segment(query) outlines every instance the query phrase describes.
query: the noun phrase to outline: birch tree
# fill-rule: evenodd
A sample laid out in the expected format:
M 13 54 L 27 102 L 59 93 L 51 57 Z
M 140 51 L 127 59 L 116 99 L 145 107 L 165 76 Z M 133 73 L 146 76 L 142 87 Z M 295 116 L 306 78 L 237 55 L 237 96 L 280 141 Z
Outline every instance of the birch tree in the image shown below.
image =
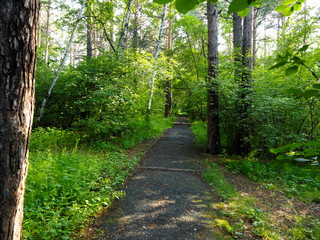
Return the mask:
M 66 63 L 68 56 L 70 53 L 71 46 L 79 23 L 82 18 L 84 9 L 85 9 L 86 0 L 83 0 L 80 11 L 79 12 L 76 23 L 75 24 L 72 33 L 71 33 L 69 41 L 65 50 L 65 52 L 59 67 L 52 82 L 47 94 L 44 98 L 42 103 L 39 115 L 37 119 L 37 121 L 40 121 L 43 115 L 46 105 L 47 101 L 50 96 L 53 89 L 60 75 L 62 70 Z

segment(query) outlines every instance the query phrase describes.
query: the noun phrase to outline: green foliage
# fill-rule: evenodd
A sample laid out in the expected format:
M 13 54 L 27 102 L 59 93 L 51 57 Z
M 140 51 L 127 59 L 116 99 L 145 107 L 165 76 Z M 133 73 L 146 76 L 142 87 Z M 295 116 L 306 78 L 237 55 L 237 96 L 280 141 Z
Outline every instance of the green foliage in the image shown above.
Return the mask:
M 318 159 L 320 155 L 320 143 L 316 141 L 309 141 L 311 142 L 303 143 L 293 143 L 277 148 L 271 149 L 270 152 L 276 154 L 278 154 L 277 159 L 280 160 L 290 160 L 295 161 L 301 163 L 311 163 L 311 165 L 316 166 L 320 166 Z
M 76 150 L 79 142 L 81 140 L 82 136 L 72 131 L 64 130 L 53 128 L 44 128 L 40 127 L 33 130 L 31 137 L 30 146 L 30 151 L 34 152 L 41 151 L 45 151 L 49 149 L 53 151 L 56 151 L 61 149 L 72 150 Z
M 258 236 L 268 239 L 279 239 L 279 237 L 268 218 L 267 214 L 258 207 L 256 206 L 255 199 L 250 197 L 244 196 L 238 193 L 233 185 L 228 182 L 219 166 L 215 163 L 211 162 L 207 164 L 207 168 L 204 177 L 214 189 L 217 194 L 224 199 L 224 204 L 216 204 L 215 208 L 221 208 L 220 210 L 227 216 L 235 220 L 235 223 L 231 224 L 225 219 L 214 219 L 214 225 L 222 227 L 226 230 L 232 234 L 235 239 L 240 238 L 245 230 L 243 226 L 244 226 L 245 222 L 252 224 L 252 228 L 254 233 Z
M 59 152 L 54 153 L 48 150 L 47 152 L 35 152 L 30 154 L 30 164 L 25 201 L 24 239 L 69 239 L 69 235 L 83 225 L 84 221 L 95 212 L 101 211 L 102 208 L 109 205 L 115 197 L 120 197 L 123 193 L 115 191 L 123 182 L 125 177 L 128 173 L 137 163 L 137 159 L 128 159 L 124 154 L 112 153 L 104 155 L 83 153 L 79 152 L 75 153 Z
M 151 137 L 157 136 L 172 125 L 170 119 L 163 119 L 157 115 L 151 117 L 149 122 L 136 118 L 129 123 L 130 128 L 120 136 L 109 141 L 93 141 L 89 136 L 76 132 L 51 128 L 38 128 L 34 130 L 30 145 L 29 169 L 25 199 L 25 210 L 23 228 L 24 239 L 71 239 L 70 235 L 75 234 L 79 228 L 84 227 L 90 217 L 112 203 L 115 198 L 121 197 L 124 193 L 118 190 L 122 185 L 126 177 L 133 169 L 139 160 L 135 157 L 129 158 L 123 153 L 124 149 L 130 148 Z
M 237 193 L 233 185 L 232 185 L 227 181 L 222 172 L 216 163 L 210 163 L 203 176 L 209 182 L 212 187 L 214 187 L 215 191 L 219 196 L 223 197 L 223 199 L 228 200 L 237 196 Z
M 207 127 L 206 122 L 202 122 L 203 121 L 199 122 L 194 122 L 191 127 L 193 132 L 195 135 L 195 142 L 199 145 L 203 147 L 207 147 Z
M 257 160 L 253 159 L 245 159 L 241 160 L 237 160 L 227 161 L 227 166 L 235 172 L 244 174 L 250 178 L 256 181 L 274 185 L 284 189 L 287 194 L 299 197 L 302 200 L 307 202 L 318 201 L 320 200 L 320 183 L 319 185 L 320 173 L 316 167 L 305 167 L 297 166 L 291 162 L 282 162 L 276 161 L 263 163 Z

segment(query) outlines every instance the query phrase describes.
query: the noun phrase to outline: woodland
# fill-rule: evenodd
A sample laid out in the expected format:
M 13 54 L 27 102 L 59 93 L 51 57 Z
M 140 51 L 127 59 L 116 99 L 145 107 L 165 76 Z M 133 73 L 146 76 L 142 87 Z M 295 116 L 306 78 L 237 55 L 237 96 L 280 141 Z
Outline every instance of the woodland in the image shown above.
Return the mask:
M 296 198 L 308 204 L 320 204 L 320 124 L 320 41 L 319 36 L 320 10 L 308 0 L 272 0 L 232 2 L 225 0 L 213 1 L 127 0 L 42 0 L 38 25 L 35 104 L 33 126 L 30 145 L 29 170 L 26 187 L 23 227 L 23 239 L 75 239 L 80 228 L 85 228 L 95 215 L 124 194 L 120 189 L 126 178 L 138 163 L 141 153 L 127 155 L 129 149 L 155 138 L 168 129 L 179 114 L 187 114 L 198 144 L 202 146 L 209 155 L 204 178 L 214 186 L 225 201 L 234 204 L 228 218 L 248 219 L 259 239 L 320 239 L 320 223 L 318 217 L 295 214 L 291 223 L 292 229 L 276 228 L 254 203 L 252 199 L 239 198 L 234 187 L 229 184 L 223 175 L 224 171 L 237 173 L 263 185 L 267 188 L 280 190 L 289 198 Z M 218 225 L 227 230 L 234 239 L 242 239 L 244 231 L 240 222 L 231 222 Z

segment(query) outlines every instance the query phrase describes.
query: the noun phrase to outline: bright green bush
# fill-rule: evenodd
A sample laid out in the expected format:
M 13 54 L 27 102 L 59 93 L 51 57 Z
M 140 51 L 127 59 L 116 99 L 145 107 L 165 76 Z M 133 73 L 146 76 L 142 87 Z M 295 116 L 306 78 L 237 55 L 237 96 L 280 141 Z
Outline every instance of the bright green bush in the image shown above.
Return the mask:
M 124 194 L 116 190 L 123 182 L 125 177 L 137 162 L 136 158 L 129 159 L 124 154 L 114 153 L 105 154 L 81 153 L 83 152 L 71 153 L 61 152 L 55 153 L 49 151 L 45 152 L 32 152 L 30 155 L 30 165 L 25 200 L 25 215 L 23 227 L 23 231 L 24 239 L 69 239 L 69 235 L 84 224 L 85 220 L 95 212 L 100 211 L 104 206 L 108 206 L 114 198 L 119 197 Z
M 197 122 L 193 123 L 191 127 L 193 132 L 195 135 L 195 142 L 199 145 L 203 147 L 206 147 L 207 145 L 207 127 L 206 122 L 205 122 L 199 121 L 201 122 Z

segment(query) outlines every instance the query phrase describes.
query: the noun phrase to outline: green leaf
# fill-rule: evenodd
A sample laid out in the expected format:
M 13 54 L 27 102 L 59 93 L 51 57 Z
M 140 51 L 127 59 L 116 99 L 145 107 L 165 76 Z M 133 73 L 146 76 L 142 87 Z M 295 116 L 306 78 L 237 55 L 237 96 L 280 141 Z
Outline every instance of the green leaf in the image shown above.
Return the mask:
M 154 3 L 161 4 L 166 4 L 173 1 L 174 0 L 153 0 Z
M 239 12 L 244 10 L 249 7 L 249 4 L 247 0 L 232 0 L 232 1 L 229 6 L 228 11 L 229 15 L 230 14 L 234 12 Z
M 250 2 L 250 6 L 258 7 L 262 4 L 261 0 L 255 0 Z
M 303 91 L 301 89 L 297 88 L 291 88 L 287 90 L 287 93 L 290 95 L 298 96 L 301 97 L 303 93 Z
M 299 49 L 299 52 L 303 52 L 307 50 L 310 45 L 305 45 Z
M 195 8 L 198 4 L 198 0 L 176 0 L 176 2 L 175 2 L 177 10 L 181 12 L 182 13 L 186 13 L 191 10 Z
M 294 161 L 303 162 L 311 162 L 314 160 L 303 158 L 297 158 L 293 160 L 296 160 Z
M 296 56 L 295 55 L 292 59 L 295 63 L 300 64 L 304 63 L 303 62 L 303 61 L 300 57 Z
M 298 67 L 299 66 L 296 65 L 292 66 L 286 69 L 285 72 L 286 75 L 289 76 L 296 73 L 298 71 Z
M 284 12 L 290 10 L 290 6 L 285 5 L 281 5 L 277 7 L 276 6 L 275 11 L 281 12 Z
M 211 4 L 215 4 L 219 1 L 217 0 L 210 0 L 209 1 Z
M 297 3 L 293 5 L 294 11 L 298 11 L 301 10 L 302 6 L 302 4 L 301 3 Z
M 250 10 L 251 9 L 247 8 L 243 10 L 238 12 L 238 15 L 243 18 L 249 14 L 250 12 Z
M 277 148 L 270 149 L 270 152 L 276 154 L 280 153 L 284 153 L 292 151 L 299 147 L 300 147 L 304 144 L 300 143 L 291 143 L 293 144 L 288 144 L 284 146 Z
M 287 4 L 287 5 L 295 3 L 296 0 L 285 0 L 281 3 L 283 4 Z
M 316 89 L 320 89 L 320 84 L 313 84 L 312 87 Z
M 282 66 L 283 66 L 289 62 L 286 61 L 282 61 L 277 63 L 276 64 L 269 68 L 269 70 L 270 70 L 281 67 Z
M 307 99 L 312 97 L 319 96 L 319 92 L 320 94 L 319 90 L 309 89 L 310 90 L 306 90 L 302 95 L 305 99 Z

